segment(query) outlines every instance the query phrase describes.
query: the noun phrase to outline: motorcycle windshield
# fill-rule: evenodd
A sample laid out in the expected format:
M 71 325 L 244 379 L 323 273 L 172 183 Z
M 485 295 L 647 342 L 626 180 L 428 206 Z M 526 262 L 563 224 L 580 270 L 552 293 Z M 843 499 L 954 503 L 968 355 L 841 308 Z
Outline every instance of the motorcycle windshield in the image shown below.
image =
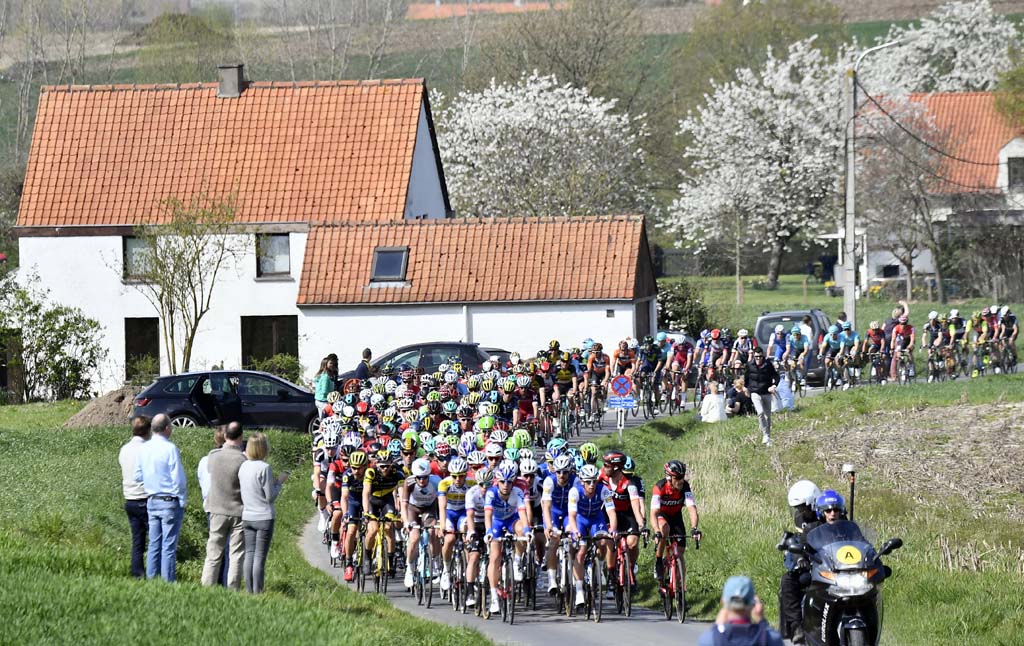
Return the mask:
M 822 524 L 811 531 L 806 538 L 808 544 L 816 550 L 821 550 L 831 544 L 839 542 L 856 542 L 869 543 L 856 523 L 846 520 L 841 520 L 831 524 Z

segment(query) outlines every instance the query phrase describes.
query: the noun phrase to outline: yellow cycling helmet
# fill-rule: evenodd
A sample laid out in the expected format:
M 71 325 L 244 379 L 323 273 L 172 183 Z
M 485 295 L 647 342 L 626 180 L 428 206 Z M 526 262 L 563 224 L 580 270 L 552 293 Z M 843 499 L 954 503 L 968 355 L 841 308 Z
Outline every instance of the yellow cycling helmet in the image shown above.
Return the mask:
M 354 469 L 364 466 L 367 462 L 367 456 L 365 452 L 360 450 L 358 451 L 354 451 L 349 457 L 349 466 Z

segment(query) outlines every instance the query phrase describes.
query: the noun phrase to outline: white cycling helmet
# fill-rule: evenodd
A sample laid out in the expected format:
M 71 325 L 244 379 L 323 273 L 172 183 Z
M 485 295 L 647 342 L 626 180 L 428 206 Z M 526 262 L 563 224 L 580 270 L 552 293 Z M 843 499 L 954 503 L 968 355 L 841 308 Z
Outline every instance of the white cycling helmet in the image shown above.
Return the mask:
M 993 304 L 989 309 L 992 314 L 994 315 L 998 313 L 999 309 L 999 305 L 997 304 Z
M 1006 315 L 1009 311 L 1009 307 L 1008 305 L 1004 305 L 999 311 L 999 316 L 1001 317 L 1006 316 Z
M 370 403 L 375 409 L 380 407 L 385 401 L 385 397 L 381 394 L 375 393 L 370 397 Z
M 745 337 L 749 334 L 748 330 L 744 329 L 740 329 L 738 333 L 738 337 Z
M 535 459 L 535 454 L 531 449 L 525 448 L 524 449 L 520 449 L 519 454 L 519 459 L 522 460 L 531 459 Z
M 785 329 L 784 325 L 780 324 L 778 324 L 777 326 L 776 324 L 774 331 L 778 334 L 782 333 L 786 330 Z M 743 331 L 741 329 L 741 337 Z
M 538 468 L 536 461 L 531 458 L 522 459 L 521 457 L 519 464 L 519 470 L 524 477 L 536 473 Z
M 355 416 L 355 408 L 349 405 L 347 405 L 342 408 L 341 413 L 342 417 L 347 418 L 351 418 Z
M 431 472 L 431 467 L 430 462 L 423 458 L 418 458 L 412 463 L 411 467 L 412 475 L 415 477 L 429 476 Z
M 929 320 L 936 319 L 938 318 L 938 312 L 933 310 L 929 312 L 928 317 Z
M 639 342 L 634 338 L 630 338 L 627 344 L 627 347 L 632 350 L 636 350 L 639 346 Z
M 395 398 L 400 400 L 405 397 L 408 393 L 408 386 L 404 383 L 396 386 L 393 393 Z
M 491 442 L 486 445 L 484 451 L 486 457 L 501 457 L 503 454 L 503 450 L 499 444 Z
M 553 465 L 554 471 L 563 471 L 571 469 L 573 461 L 571 457 L 565 453 L 555 458 Z
M 483 362 L 482 367 L 482 372 L 486 373 L 490 372 L 492 368 L 492 364 L 490 360 L 488 360 Z
M 816 484 L 808 480 L 800 480 L 792 485 L 787 495 L 788 504 L 793 507 L 803 504 L 810 506 L 814 505 L 816 500 L 822 493 Z
M 452 384 L 456 382 L 458 378 L 457 372 L 450 370 L 444 373 L 444 379 L 445 383 Z
M 950 318 L 955 318 L 959 317 L 959 310 L 957 309 L 951 309 L 949 313 Z
M 393 380 L 388 379 L 384 384 L 385 388 L 385 393 L 390 395 L 396 393 L 398 386 L 398 384 Z
M 520 362 L 520 356 L 518 352 L 512 352 L 509 356 L 509 363 L 513 366 L 517 366 Z
M 599 476 L 599 470 L 595 465 L 587 464 L 581 468 L 579 472 L 579 477 L 581 481 L 592 480 L 596 480 Z

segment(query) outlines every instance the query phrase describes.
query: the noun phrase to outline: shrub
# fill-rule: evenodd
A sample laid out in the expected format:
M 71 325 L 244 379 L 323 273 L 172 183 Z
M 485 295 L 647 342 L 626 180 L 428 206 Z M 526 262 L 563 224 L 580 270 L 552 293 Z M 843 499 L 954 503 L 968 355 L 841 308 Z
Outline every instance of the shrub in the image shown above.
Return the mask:
M 659 284 L 658 307 L 658 328 L 666 330 L 677 330 L 685 326 L 692 336 L 707 326 L 709 319 L 708 311 L 703 299 L 702 291 L 696 284 L 685 279 L 675 279 Z
M 282 378 L 296 384 L 301 384 L 303 369 L 298 357 L 287 354 L 277 354 L 265 359 L 250 359 L 250 368 L 254 370 L 266 372 Z
M 139 385 L 147 385 L 157 378 L 160 372 L 159 359 L 151 355 L 132 356 L 128 361 L 126 368 L 126 373 L 129 383 Z

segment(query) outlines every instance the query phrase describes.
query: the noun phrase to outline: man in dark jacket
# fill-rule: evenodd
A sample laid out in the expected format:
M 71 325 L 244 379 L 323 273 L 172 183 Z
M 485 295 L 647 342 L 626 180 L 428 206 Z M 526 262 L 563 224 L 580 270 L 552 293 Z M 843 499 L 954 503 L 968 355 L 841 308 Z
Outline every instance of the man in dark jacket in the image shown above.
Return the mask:
M 763 348 L 758 347 L 753 350 L 754 360 L 746 365 L 744 379 L 758 417 L 759 425 L 762 435 L 762 443 L 770 446 L 771 416 L 771 407 L 773 395 L 779 382 L 779 376 L 774 366 L 771 362 L 766 361 Z

